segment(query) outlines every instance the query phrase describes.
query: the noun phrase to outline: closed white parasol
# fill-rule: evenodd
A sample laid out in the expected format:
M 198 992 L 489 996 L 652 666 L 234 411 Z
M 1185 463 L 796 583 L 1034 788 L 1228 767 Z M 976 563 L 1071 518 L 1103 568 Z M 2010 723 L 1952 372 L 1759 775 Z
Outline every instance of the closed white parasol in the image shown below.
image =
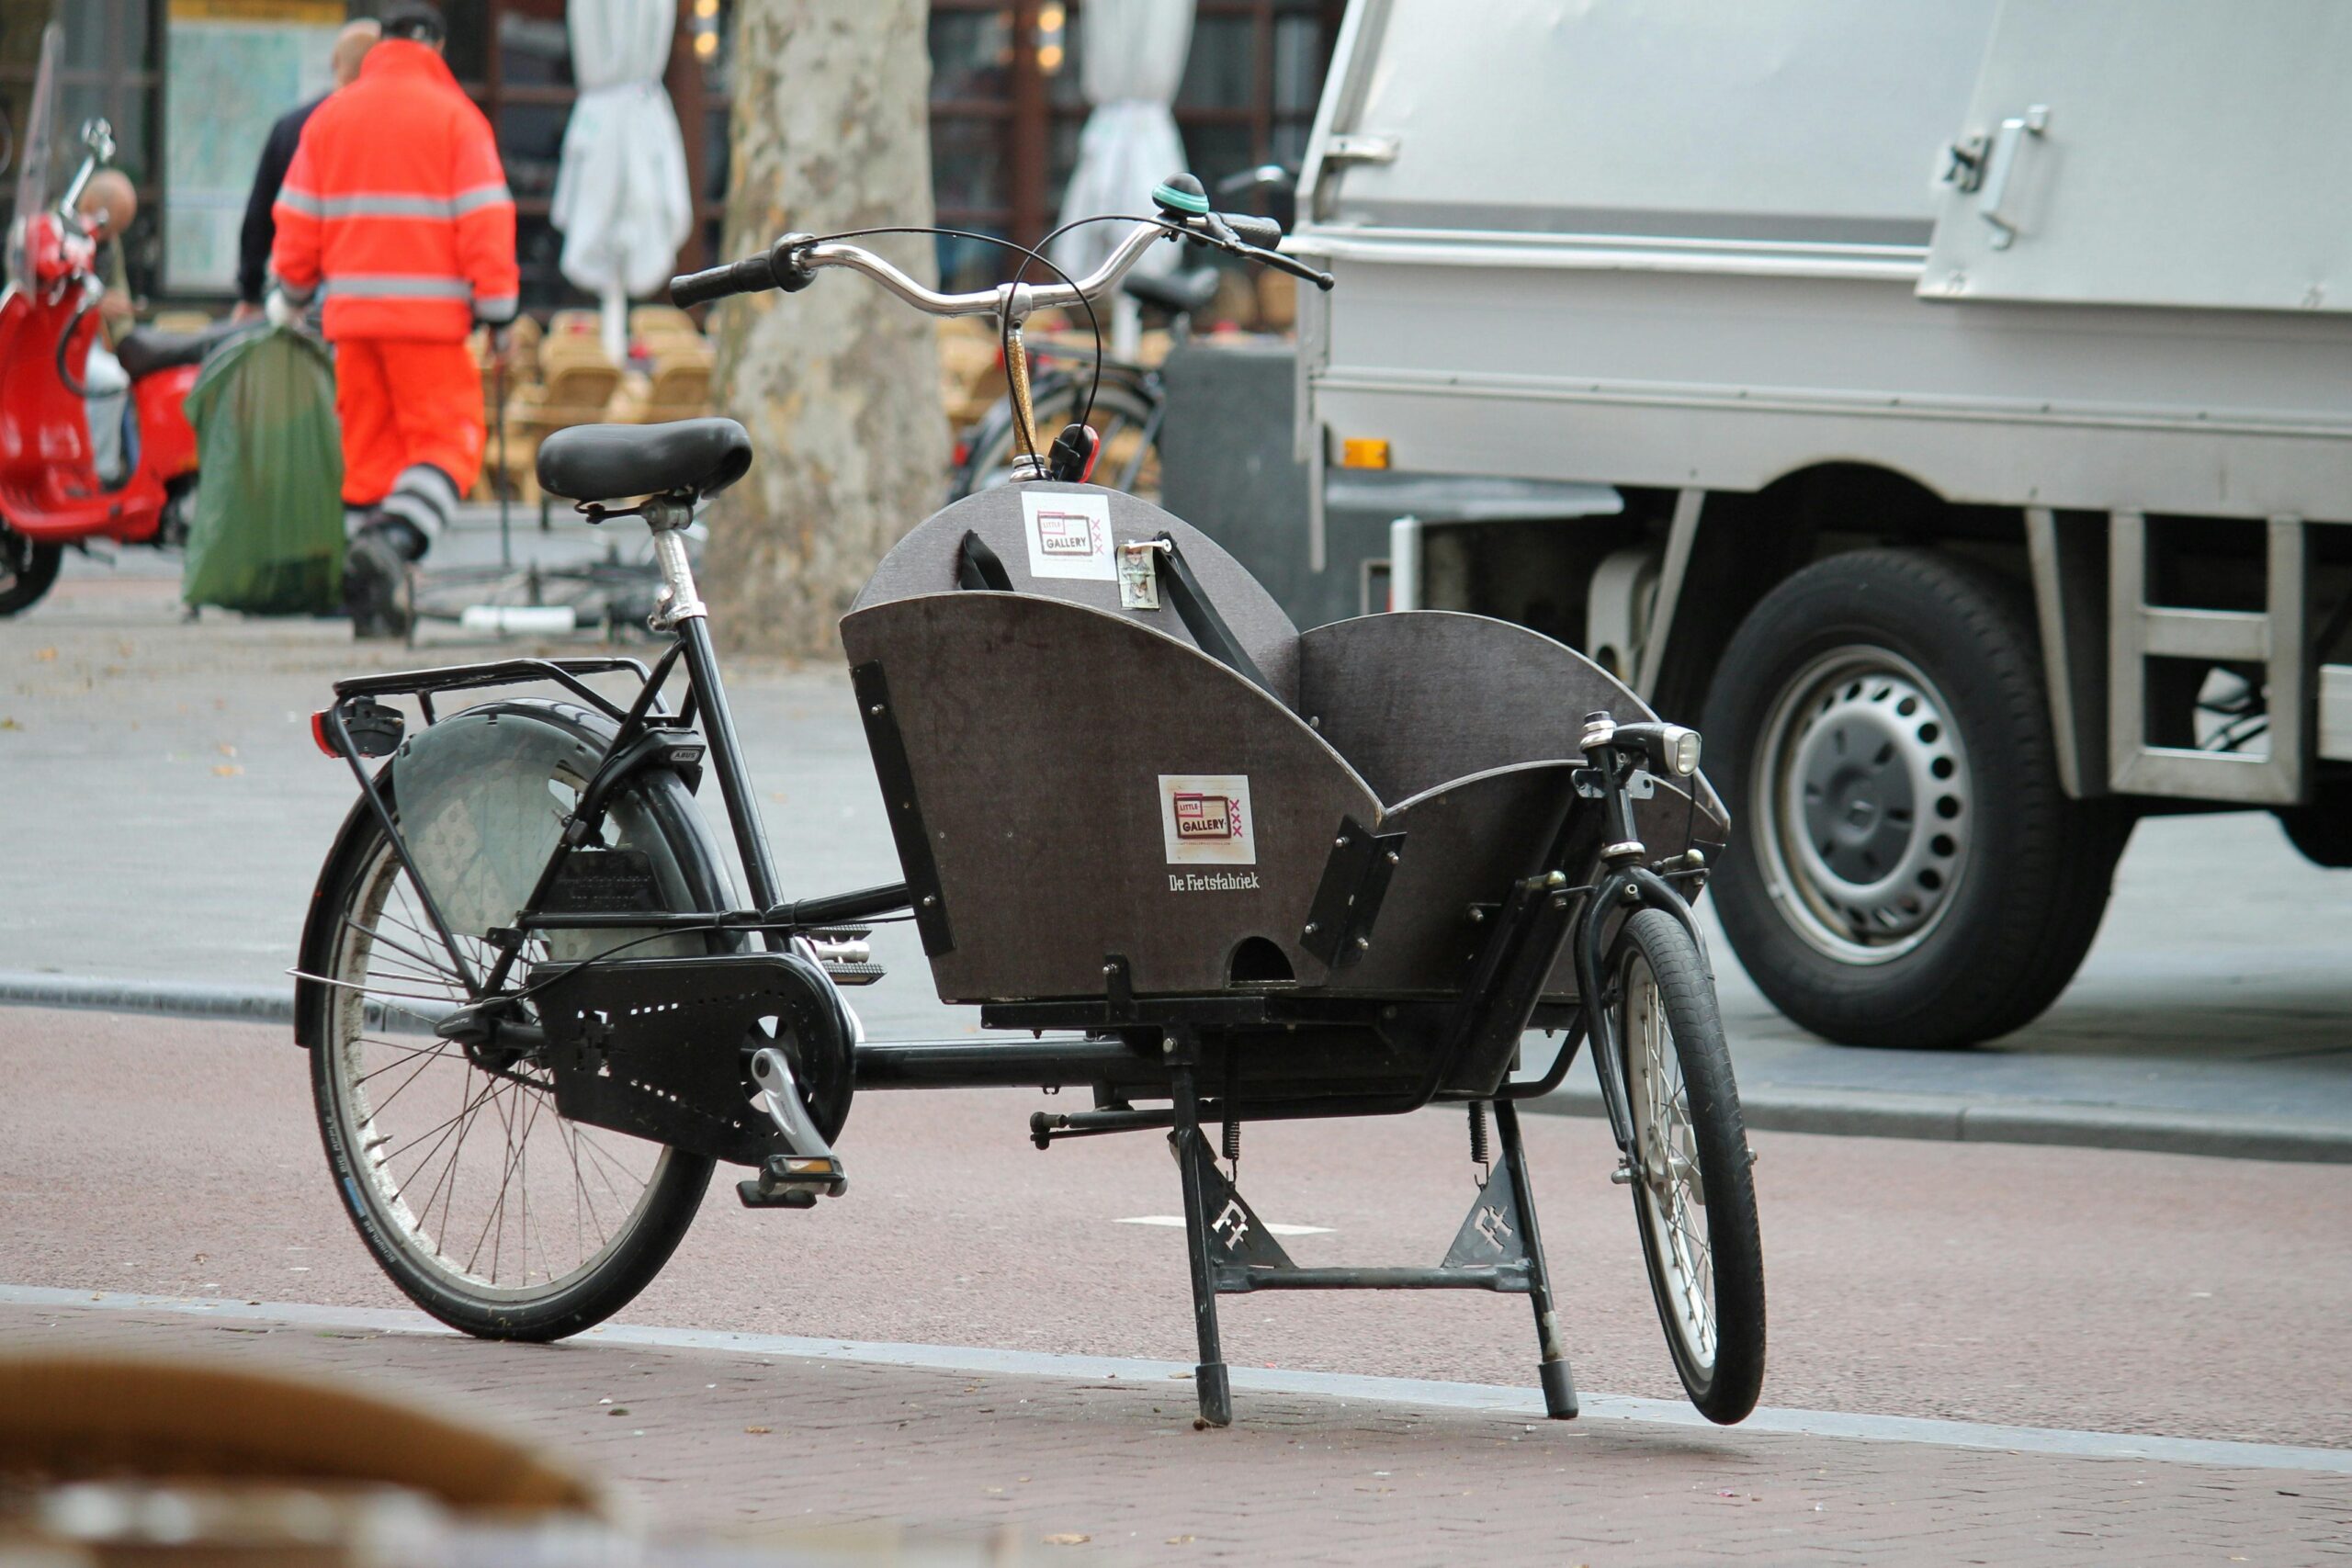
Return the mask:
M 550 218 L 565 237 L 560 265 L 566 278 L 603 300 L 605 345 L 617 361 L 626 352 L 628 299 L 660 290 L 673 271 L 677 253 L 692 228 L 692 197 L 677 117 L 662 82 L 678 12 L 673 0 L 569 0 L 567 17 L 579 97 L 567 128 Z
M 1087 0 L 1080 20 L 1081 85 L 1092 109 L 1081 132 L 1078 161 L 1068 186 L 1061 213 L 1063 222 L 1103 213 L 1150 214 L 1150 194 L 1156 183 L 1186 167 L 1183 147 L 1170 108 L 1182 79 L 1193 26 L 1194 0 Z M 1091 224 L 1057 240 L 1050 254 L 1055 263 L 1075 276 L 1091 272 L 1125 236 L 1120 224 Z M 1180 262 L 1176 246 L 1159 246 L 1148 253 L 1137 272 L 1170 272 Z M 1133 310 L 1122 297 L 1118 306 L 1120 349 L 1132 354 Z

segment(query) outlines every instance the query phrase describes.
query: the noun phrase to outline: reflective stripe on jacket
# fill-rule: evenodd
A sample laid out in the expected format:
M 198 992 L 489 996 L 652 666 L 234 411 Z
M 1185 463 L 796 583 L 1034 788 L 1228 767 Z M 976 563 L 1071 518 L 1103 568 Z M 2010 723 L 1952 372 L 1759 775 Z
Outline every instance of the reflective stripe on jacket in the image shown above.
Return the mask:
M 277 231 L 270 265 L 290 298 L 303 302 L 324 282 L 324 330 L 330 339 L 362 337 L 453 342 L 463 339 L 476 320 L 498 324 L 513 319 L 517 302 L 514 208 L 489 122 L 460 89 L 437 51 L 410 39 L 387 39 L 368 51 L 357 82 L 330 96 L 309 118 L 273 209 Z

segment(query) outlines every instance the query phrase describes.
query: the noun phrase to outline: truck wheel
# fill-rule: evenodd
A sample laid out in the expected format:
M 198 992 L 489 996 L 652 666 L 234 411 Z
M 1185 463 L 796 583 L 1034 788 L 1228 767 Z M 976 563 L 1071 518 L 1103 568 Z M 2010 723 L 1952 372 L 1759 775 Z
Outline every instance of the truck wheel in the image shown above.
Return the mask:
M 62 546 L 36 543 L 0 522 L 0 617 L 13 615 L 38 602 L 49 591 L 59 573 L 62 561 Z
M 2276 814 L 2289 840 L 2312 864 L 2329 869 L 2352 868 L 2352 787 L 2331 781 L 2320 784 L 2311 804 L 2277 809 Z
M 1839 554 L 1783 581 L 1746 618 L 1724 656 L 1705 706 L 1710 759 L 1734 813 L 1735 831 L 1714 886 L 1721 920 L 1747 970 L 1771 1002 L 1802 1026 L 1843 1043 L 1932 1047 L 1972 1044 L 2018 1028 L 2045 1010 L 2073 976 L 2097 931 L 2130 818 L 2110 806 L 2069 801 L 2060 786 L 2037 641 L 2023 592 L 1990 570 L 1923 551 L 1887 549 Z

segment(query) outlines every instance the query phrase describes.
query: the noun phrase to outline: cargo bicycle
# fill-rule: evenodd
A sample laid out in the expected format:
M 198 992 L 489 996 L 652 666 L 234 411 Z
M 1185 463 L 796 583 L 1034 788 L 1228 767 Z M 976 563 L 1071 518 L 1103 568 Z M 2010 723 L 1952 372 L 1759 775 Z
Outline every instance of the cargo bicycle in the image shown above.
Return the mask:
M 1210 538 L 1144 500 L 1082 482 L 1092 443 L 1080 424 L 1024 453 L 1013 482 L 962 499 L 913 528 L 884 558 L 839 629 L 904 879 L 882 887 L 795 895 L 769 846 L 681 531 L 753 461 L 742 427 L 717 419 L 560 432 L 539 453 L 541 484 L 600 520 L 634 516 L 653 537 L 659 658 L 527 658 L 344 680 L 312 726 L 321 749 L 349 765 L 360 793 L 322 870 L 300 942 L 296 1022 L 339 1196 L 377 1262 L 425 1311 L 478 1337 L 548 1340 L 582 1331 L 627 1304 L 672 1256 L 720 1162 L 740 1167 L 745 1205 L 808 1211 L 847 1191 L 840 1139 L 855 1091 L 989 1086 L 1087 1091 L 1086 1108 L 1031 1116 L 1035 1145 L 1139 1131 L 1166 1136 L 1175 1157 L 1197 1331 L 1200 1421 L 1232 1419 L 1216 1298 L 1266 1290 L 1480 1289 L 1530 1299 L 1546 1412 L 1577 1411 L 1515 1108 L 1554 1089 L 1589 1044 L 1669 1353 L 1693 1404 L 1720 1423 L 1753 1409 L 1765 1366 L 1764 1292 L 1750 1158 L 1704 947 L 1690 910 L 1729 823 L 1698 768 L 1700 742 L 1564 645 L 1508 623 L 1436 611 L 1378 615 L 1298 632 L 1262 587 Z M 1248 1122 L 1402 1114 L 1439 1103 L 1465 1107 L 1476 1190 L 1454 1243 L 1435 1266 L 1302 1266 L 1286 1255 L 1235 1185 Z M 1014 349 L 1026 315 L 1103 299 L 1148 247 L 1182 234 L 1330 283 L 1278 252 L 1272 223 L 1214 213 L 1196 182 L 1179 175 L 1093 275 L 943 295 L 848 240 L 787 234 L 764 254 L 673 283 L 680 303 L 810 285 L 824 269 L 854 270 L 929 314 L 994 316 Z M 868 1041 L 842 992 L 878 977 L 869 936 L 886 919 L 911 921 L 942 1001 L 979 1004 L 981 1041 Z M 693 795 L 713 778 L 746 884 L 739 893 Z M 1547 1067 L 1521 1067 L 1531 1029 L 1562 1041 Z

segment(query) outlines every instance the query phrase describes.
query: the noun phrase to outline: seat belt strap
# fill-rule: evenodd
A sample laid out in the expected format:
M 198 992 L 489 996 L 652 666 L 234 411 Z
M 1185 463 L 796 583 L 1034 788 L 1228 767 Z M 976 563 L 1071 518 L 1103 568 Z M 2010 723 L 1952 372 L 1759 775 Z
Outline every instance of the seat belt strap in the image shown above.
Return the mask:
M 1168 598 L 1202 651 L 1221 661 L 1272 695 L 1271 684 L 1244 649 L 1215 607 L 1171 536 L 1164 532 L 1154 542 L 1160 547 L 1167 580 L 1164 586 Z

